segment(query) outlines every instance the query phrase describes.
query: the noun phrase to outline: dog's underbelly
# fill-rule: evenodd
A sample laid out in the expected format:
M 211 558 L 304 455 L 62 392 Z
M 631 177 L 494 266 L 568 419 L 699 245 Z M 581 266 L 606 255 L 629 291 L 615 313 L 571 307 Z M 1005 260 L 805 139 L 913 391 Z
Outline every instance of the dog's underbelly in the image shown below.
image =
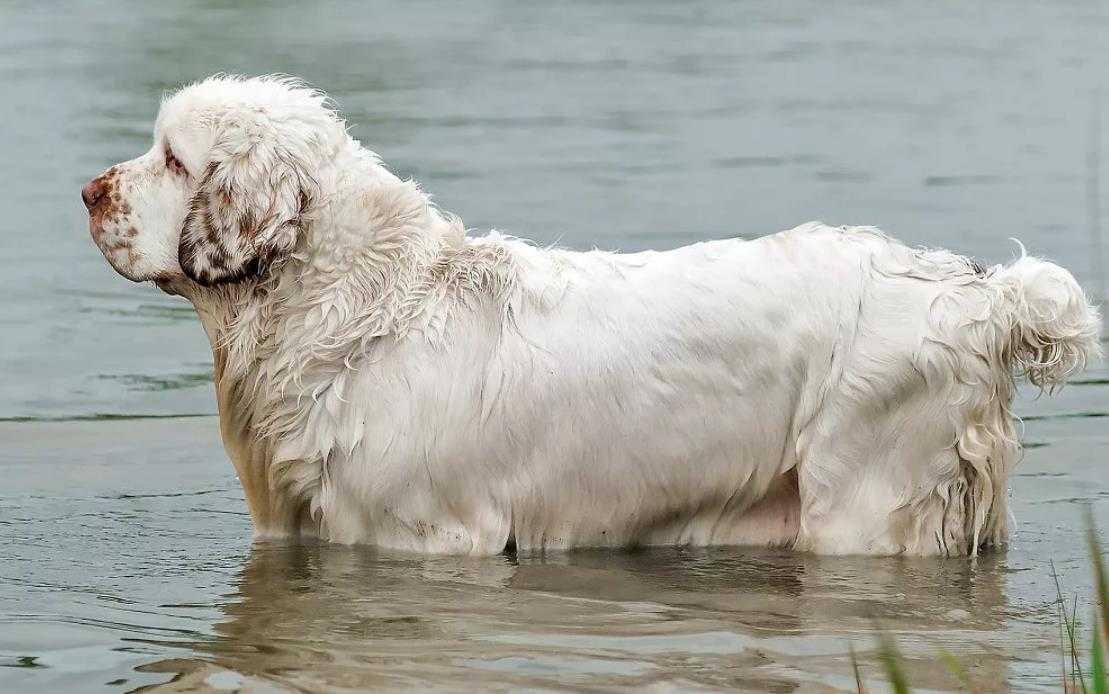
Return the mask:
M 699 500 L 683 508 L 674 508 L 654 517 L 637 516 L 612 523 L 599 523 L 591 527 L 582 523 L 582 518 L 551 516 L 542 524 L 531 522 L 516 528 L 511 519 L 491 507 L 473 515 L 481 520 L 475 523 L 449 516 L 410 518 L 411 510 L 403 507 L 391 508 L 371 524 L 365 524 L 365 513 L 333 514 L 324 530 L 329 540 L 350 543 L 370 543 L 387 548 L 421 552 L 488 555 L 507 550 L 532 551 L 563 550 L 582 547 L 693 546 L 717 545 L 791 547 L 798 535 L 800 507 L 795 471 L 776 477 L 764 496 L 753 502 L 738 504 L 732 499 Z M 364 519 L 357 527 L 335 522 L 337 515 Z
M 430 477 L 426 468 L 406 480 L 383 481 L 370 498 L 332 489 L 330 503 L 325 504 L 321 530 L 330 541 L 370 544 L 415 552 L 487 555 L 514 548 L 524 552 L 594 547 L 745 545 L 750 546 L 792 546 L 798 535 L 800 509 L 795 458 L 768 452 L 758 460 L 747 460 L 734 449 L 710 459 L 676 461 L 659 458 L 655 467 L 632 474 L 625 459 L 608 461 L 610 468 L 587 462 L 564 467 L 557 476 L 532 478 L 521 484 L 521 477 L 491 478 L 473 469 L 455 476 Z M 342 475 L 333 475 L 333 482 L 341 482 Z
M 800 502 L 798 491 L 796 469 L 774 478 L 765 493 L 754 502 L 738 501 L 734 497 L 724 502 L 707 503 L 676 519 L 666 518 L 642 531 L 636 543 L 646 546 L 659 545 L 684 545 L 790 546 L 795 541 L 799 528 Z

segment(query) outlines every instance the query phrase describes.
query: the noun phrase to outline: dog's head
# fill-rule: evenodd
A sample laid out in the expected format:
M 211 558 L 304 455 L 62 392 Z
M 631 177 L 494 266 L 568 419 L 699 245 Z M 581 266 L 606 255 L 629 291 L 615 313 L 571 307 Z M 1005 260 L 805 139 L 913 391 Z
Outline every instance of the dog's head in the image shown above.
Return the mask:
M 344 123 L 325 104 L 325 96 L 287 78 L 247 78 L 219 76 L 185 87 L 163 102 L 155 127 L 152 148 L 139 157 L 112 167 L 84 187 L 81 196 L 90 214 L 90 234 L 109 262 L 120 274 L 134 281 L 188 279 L 205 286 L 234 282 L 257 274 L 264 266 L 292 250 L 303 231 L 306 215 L 321 197 L 317 173 L 347 139 Z

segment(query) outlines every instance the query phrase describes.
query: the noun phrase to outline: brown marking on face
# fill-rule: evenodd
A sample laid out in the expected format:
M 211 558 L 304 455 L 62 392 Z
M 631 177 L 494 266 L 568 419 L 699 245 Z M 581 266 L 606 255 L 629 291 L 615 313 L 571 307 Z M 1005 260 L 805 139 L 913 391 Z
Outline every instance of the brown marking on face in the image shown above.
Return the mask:
M 136 267 L 142 259 L 140 254 L 133 245 L 139 233 L 137 228 L 128 217 L 132 211 L 131 206 L 123 199 L 123 195 L 131 189 L 130 185 L 124 185 L 121 177 L 122 169 L 114 165 L 94 181 L 101 186 L 103 193 L 89 212 L 90 235 L 112 266 L 122 273 L 126 274 L 127 269 Z
M 119 171 L 115 166 L 105 172 L 97 179 L 101 184 L 105 192 L 100 201 L 89 213 L 94 216 L 98 215 L 107 219 L 114 218 L 119 211 L 119 204 L 120 198 L 118 189 Z
M 110 222 L 116 222 L 121 215 L 129 214 L 131 210 L 130 206 L 121 202 L 119 187 L 120 171 L 115 165 L 102 174 L 98 179 L 105 192 L 99 202 L 89 211 L 90 221 L 90 231 L 94 239 L 98 241 L 103 237 L 105 225 Z

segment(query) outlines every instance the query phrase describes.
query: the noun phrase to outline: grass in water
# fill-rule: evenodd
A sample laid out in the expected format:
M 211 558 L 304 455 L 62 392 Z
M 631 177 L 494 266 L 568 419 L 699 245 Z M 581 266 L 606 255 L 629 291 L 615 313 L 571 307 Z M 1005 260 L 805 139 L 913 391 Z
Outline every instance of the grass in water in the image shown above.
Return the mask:
M 893 637 L 883 632 L 879 637 L 878 651 L 880 661 L 895 694 L 907 694 L 910 690 L 907 676 L 904 670 L 901 654 Z
M 849 644 L 849 652 L 858 693 L 861 694 L 866 694 L 866 691 L 863 685 L 858 661 L 855 653 L 853 644 Z
M 1074 599 L 1074 605 L 1069 614 L 1065 599 L 1054 563 L 1051 562 L 1052 575 L 1057 591 L 1057 605 L 1059 609 L 1060 623 L 1060 646 L 1062 661 L 1062 676 L 1063 686 L 1065 691 L 1077 690 L 1086 691 L 1080 660 L 1077 633 L 1078 629 L 1077 606 L 1077 595 Z M 1069 655 L 1070 672 L 1066 669 Z
M 1060 626 L 1061 683 L 1063 692 L 1081 692 L 1085 694 L 1109 694 L 1109 674 L 1106 669 L 1109 662 L 1109 573 L 1106 569 L 1092 513 L 1088 507 L 1085 514 L 1087 542 L 1093 566 L 1097 599 L 1093 614 L 1089 673 L 1084 673 L 1081 660 L 1080 634 L 1081 626 L 1077 615 L 1078 605 L 1076 596 L 1069 608 L 1053 563 L 1051 569 L 1057 592 Z M 887 633 L 879 632 L 877 654 L 882 670 L 893 691 L 899 694 L 910 692 L 910 687 L 903 663 L 904 659 L 893 637 Z M 967 691 L 976 691 L 967 671 L 954 655 L 943 650 L 940 655 L 947 668 Z M 850 658 L 858 692 L 862 694 L 866 692 L 854 647 L 849 646 Z
M 1091 510 L 1086 508 L 1086 521 L 1088 548 L 1093 560 L 1095 579 L 1095 586 L 1098 598 L 1095 608 L 1094 629 L 1091 658 L 1093 691 L 1097 694 L 1109 694 L 1109 676 L 1107 672 L 1106 664 L 1109 659 L 1109 582 Z

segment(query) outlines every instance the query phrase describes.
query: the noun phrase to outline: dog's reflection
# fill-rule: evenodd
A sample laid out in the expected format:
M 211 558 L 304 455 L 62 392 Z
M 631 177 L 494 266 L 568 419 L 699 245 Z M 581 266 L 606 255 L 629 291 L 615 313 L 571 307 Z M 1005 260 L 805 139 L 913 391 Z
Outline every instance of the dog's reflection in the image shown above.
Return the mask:
M 917 681 L 942 686 L 953 681 L 938 674 L 937 634 L 945 647 L 979 652 L 1004 626 L 1003 558 L 995 555 L 977 561 L 814 557 L 795 553 L 736 549 L 654 549 L 628 552 L 586 551 L 543 556 L 473 558 L 390 555 L 369 549 L 317 544 L 257 544 L 224 608 L 226 619 L 215 627 L 216 638 L 195 645 L 219 668 L 295 688 L 450 685 L 464 676 L 474 683 L 547 686 L 571 679 L 582 686 L 634 685 L 655 681 L 792 690 L 816 682 L 854 683 L 848 655 L 850 644 L 865 657 L 874 647 L 876 628 L 896 630 Z M 1005 658 L 992 657 L 970 665 L 971 674 L 983 684 L 1005 681 Z

